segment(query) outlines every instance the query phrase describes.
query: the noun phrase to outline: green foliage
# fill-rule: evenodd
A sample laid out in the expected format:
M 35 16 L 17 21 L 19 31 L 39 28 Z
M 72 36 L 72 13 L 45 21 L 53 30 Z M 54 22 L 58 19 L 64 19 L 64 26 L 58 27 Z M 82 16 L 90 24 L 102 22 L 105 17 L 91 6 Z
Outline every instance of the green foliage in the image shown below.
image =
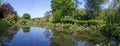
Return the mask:
M 29 19 L 30 20 L 26 19 L 20 19 L 18 22 L 17 20 L 17 24 L 23 26 L 28 26 L 32 25 L 33 21 Z
M 98 15 L 99 17 L 99 13 L 101 9 L 101 6 L 99 6 L 107 1 L 105 0 L 86 0 L 86 6 L 85 4 L 87 11 L 87 17 L 85 18 L 89 19 L 93 19 L 97 17 Z
M 74 20 L 74 23 L 78 25 L 83 25 L 81 26 L 85 25 L 87 26 L 98 25 L 106 23 L 104 21 L 104 20 Z
M 113 0 L 112 4 L 110 6 L 108 9 L 104 9 L 104 11 L 101 14 L 104 20 L 107 22 L 105 23 L 106 25 L 101 28 L 102 33 L 104 36 L 107 36 L 107 37 L 114 37 L 116 41 L 116 39 L 120 38 L 120 32 L 119 32 L 119 29 L 117 27 L 119 25 L 120 22 L 120 14 L 119 11 L 120 11 L 120 8 L 119 9 L 120 5 L 118 5 L 119 3 L 118 3 L 119 1 L 118 2 L 115 2 L 115 0 Z M 116 5 L 118 5 L 116 8 Z M 117 1 L 117 0 L 116 0 Z
M 8 14 L 6 18 L 8 23 L 11 25 L 15 24 L 19 19 L 20 19 L 18 15 L 14 14 Z
M 10 26 L 8 22 L 7 23 L 7 18 L 3 18 L 5 19 L 0 20 L 0 30 L 2 28 L 3 29 L 8 28 Z
M 22 27 L 22 28 L 24 32 L 24 33 L 28 33 L 30 31 L 30 27 Z
M 100 14 L 99 19 L 101 19 L 106 20 L 107 16 L 113 14 L 115 12 L 110 12 L 114 10 L 107 9 L 103 9 Z M 109 13 L 108 14 L 108 12 L 109 12 Z
M 119 38 L 120 36 L 120 32 L 117 31 L 117 28 L 109 25 L 105 25 L 107 26 L 103 26 L 101 29 L 102 32 L 104 36 L 112 37 Z
M 86 10 L 84 9 L 81 9 L 77 10 L 74 14 L 74 19 L 81 20 L 85 20 L 86 18 L 85 19 L 87 12 L 86 14 Z
M 7 27 L 11 25 L 14 25 L 18 20 L 19 19 L 17 15 L 13 14 L 8 14 L 7 17 L 4 18 L 0 20 L 0 27 Z
M 19 16 L 18 16 L 16 11 L 14 11 L 14 8 L 8 3 L 1 3 L 0 1 L 0 28 L 6 28 L 10 26 L 11 25 L 15 24 L 19 18 Z M 0 0 L 1 1 L 3 0 Z
M 66 16 L 62 19 L 62 23 L 66 24 L 71 23 L 69 24 L 74 24 L 74 20 L 76 20 L 71 16 Z
M 30 19 L 32 17 L 27 13 L 26 13 L 21 17 L 24 19 Z
M 53 14 L 52 18 L 53 16 L 52 22 L 57 23 L 57 22 L 61 22 L 61 20 L 63 17 L 61 13 L 64 12 L 62 10 L 58 10 Z
M 74 20 L 72 19 L 64 19 L 63 18 L 62 23 L 66 24 L 71 23 L 69 24 L 74 24 Z
M 73 10 L 74 12 L 75 8 L 74 4 L 72 0 L 52 0 L 51 2 L 51 6 L 53 17 L 52 15 L 53 19 L 53 22 L 61 22 L 61 19 L 65 17 L 66 16 L 72 16 L 73 14 Z
M 68 14 L 67 15 L 71 13 L 75 8 L 74 4 L 72 0 L 52 0 L 51 3 L 52 13 L 53 13 L 57 10 L 63 9 L 62 10 L 65 12 L 64 15 Z
M 120 10 L 120 7 L 119 7 L 116 12 L 114 19 L 114 23 L 119 24 L 120 24 L 120 12 L 119 14 Z
M 119 14 L 120 8 L 116 9 L 118 10 L 112 9 L 108 9 L 102 14 L 105 20 L 106 20 L 106 24 L 109 25 L 119 24 L 120 23 L 119 19 L 120 21 L 120 12 Z

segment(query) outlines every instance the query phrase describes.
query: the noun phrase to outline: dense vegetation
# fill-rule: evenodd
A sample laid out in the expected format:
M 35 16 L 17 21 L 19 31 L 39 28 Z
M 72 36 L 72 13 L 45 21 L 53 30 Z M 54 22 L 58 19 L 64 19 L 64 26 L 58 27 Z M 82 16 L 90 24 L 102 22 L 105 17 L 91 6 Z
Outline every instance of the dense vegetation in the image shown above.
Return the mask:
M 0 6 L 0 30 L 2 28 L 3 29 L 10 26 L 11 25 L 15 24 L 19 19 L 21 17 L 18 16 L 16 11 L 14 11 L 14 8 L 8 3 L 1 3 Z
M 52 15 L 51 13 L 52 23 L 55 23 L 53 24 L 58 23 L 60 23 L 60 25 L 65 25 L 65 27 L 63 26 L 60 28 L 64 27 L 63 30 L 71 27 L 69 24 L 76 25 L 75 28 L 73 27 L 72 26 L 73 30 L 72 28 L 71 30 L 76 31 L 73 29 L 75 29 L 78 31 L 83 29 L 80 29 L 82 27 L 86 28 L 87 27 L 91 28 L 92 29 L 93 27 L 93 31 L 95 28 L 95 31 L 92 32 L 98 31 L 101 32 L 104 36 L 111 37 L 113 37 L 115 40 L 117 40 L 115 39 L 120 40 L 120 30 L 119 28 L 120 24 L 120 20 L 119 22 L 120 18 L 120 12 L 119 14 L 120 10 L 120 0 L 112 0 L 111 4 L 109 4 L 108 8 L 103 8 L 101 5 L 105 4 L 109 1 L 111 0 L 85 0 L 85 8 L 81 9 L 78 8 L 79 5 L 78 4 L 82 3 L 77 0 L 68 0 L 70 1 L 61 0 L 57 1 L 53 0 L 51 1 Z M 77 27 L 76 26 L 81 27 L 78 29 L 77 28 Z M 86 31 L 85 31 L 86 33 L 88 32 Z M 57 25 L 59 24 L 57 24 L 55 24 Z M 65 28 L 66 27 L 68 28 Z

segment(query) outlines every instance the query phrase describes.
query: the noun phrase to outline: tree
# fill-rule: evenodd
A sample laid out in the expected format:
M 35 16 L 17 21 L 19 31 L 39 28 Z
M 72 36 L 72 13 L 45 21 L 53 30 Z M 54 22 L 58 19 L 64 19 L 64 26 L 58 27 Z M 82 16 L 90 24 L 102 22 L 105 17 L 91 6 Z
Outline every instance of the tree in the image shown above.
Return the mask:
M 64 17 L 69 15 L 70 16 L 74 15 L 73 14 L 74 9 L 75 10 L 74 2 L 71 0 L 52 0 L 51 3 L 52 15 L 54 16 L 52 16 L 54 21 L 55 18 L 55 20 L 59 17 L 60 17 L 60 16 L 64 18 Z M 61 19 L 63 18 L 59 18 L 59 21 L 61 21 Z M 57 13 L 55 12 L 58 11 Z M 59 12 L 59 13 L 58 14 L 58 12 Z M 58 21 L 58 20 L 57 19 L 57 21 Z
M 99 6 L 107 1 L 108 0 L 86 0 L 85 9 L 86 7 L 87 13 L 87 19 L 95 19 L 96 16 L 99 16 L 99 13 L 101 9 L 101 6 Z
M 55 23 L 61 22 L 61 19 L 63 19 L 63 16 L 60 16 L 63 14 L 60 14 L 64 11 L 60 10 L 57 10 L 52 16 L 52 22 Z
M 106 22 L 106 25 L 101 28 L 102 33 L 105 33 L 105 36 L 110 37 L 114 37 L 115 40 L 118 40 L 116 39 L 120 40 L 119 37 L 120 39 L 120 33 L 118 27 L 120 24 L 120 12 L 119 14 L 120 10 L 120 0 L 113 0 L 111 4 L 106 12 L 107 13 L 103 13 L 106 15 L 106 20 L 105 18 Z
M 16 12 L 17 11 L 14 11 L 14 8 L 8 3 L 4 3 L 3 2 L 2 7 L 4 11 L 4 14 L 12 14 Z M 17 14 L 18 13 L 16 13 L 16 14 Z
M 11 25 L 15 24 L 19 19 L 19 16 L 15 14 L 7 14 L 9 15 L 5 18 L 7 18 L 7 22 Z
M 30 19 L 31 17 L 28 13 L 24 13 L 22 17 L 24 19 Z
M 49 21 L 49 20 L 51 16 L 51 15 L 50 11 L 47 11 L 44 16 L 45 20 L 48 21 Z
M 5 17 L 7 16 L 5 15 L 12 14 L 16 14 L 17 16 L 17 12 L 13 10 L 15 9 L 8 3 L 3 3 L 1 4 L 0 5 L 0 19 L 4 18 Z
M 113 19 L 115 20 L 113 20 L 115 24 L 120 24 L 120 12 L 119 14 L 120 10 L 120 0 L 113 0 L 112 4 L 111 4 L 110 8 L 114 10 L 115 14 L 114 13 L 114 18 Z
M 119 14 L 120 10 L 120 0 L 113 0 L 110 6 L 109 7 L 107 12 L 106 13 L 107 16 L 106 21 L 107 26 L 108 25 L 113 25 L 111 26 L 116 25 L 120 24 L 120 12 Z
M 114 20 L 116 24 L 120 24 L 120 12 L 119 14 L 120 10 L 120 6 L 119 6 L 116 12 L 115 18 L 114 19 L 116 20 Z
M 83 20 L 87 18 L 84 17 L 86 17 L 86 13 L 87 14 L 85 9 L 78 9 L 74 14 L 74 19 L 80 20 L 83 19 Z
M 79 6 L 79 4 L 81 4 L 83 3 L 78 0 L 74 0 L 74 3 L 77 10 Z

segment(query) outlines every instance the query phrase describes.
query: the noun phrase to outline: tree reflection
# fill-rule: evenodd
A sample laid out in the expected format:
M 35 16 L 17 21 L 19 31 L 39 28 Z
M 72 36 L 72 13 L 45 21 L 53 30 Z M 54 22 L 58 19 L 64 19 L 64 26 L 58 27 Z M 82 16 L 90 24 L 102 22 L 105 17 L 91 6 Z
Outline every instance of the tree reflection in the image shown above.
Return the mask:
M 6 46 L 6 44 L 2 42 L 0 42 L 0 46 Z
M 16 34 L 19 29 L 19 27 L 18 27 L 14 25 L 15 26 L 8 27 L 10 28 L 5 28 L 0 30 L 0 46 L 6 46 L 5 42 L 6 44 L 6 42 L 10 42 L 13 38 L 15 34 Z
M 0 46 L 6 46 L 5 43 L 4 39 L 2 38 L 7 38 L 7 32 L 8 34 L 7 30 L 2 30 L 4 29 L 0 30 Z
M 104 42 L 104 45 L 111 46 L 119 46 L 120 42 L 120 33 L 117 28 L 113 26 L 108 25 L 103 27 L 102 26 L 101 33 L 106 39 Z
M 30 31 L 30 27 L 22 27 L 24 33 L 28 33 Z
M 53 35 L 52 40 L 50 46 L 73 46 L 76 45 L 72 42 L 72 38 L 68 36 L 70 35 L 68 35 L 64 34 L 57 31 L 54 32 L 54 37 Z
M 11 27 L 7 30 L 15 31 L 18 31 L 19 29 L 19 27 L 15 25 Z
M 46 29 L 44 32 L 45 37 L 48 39 L 50 39 L 51 33 L 50 35 L 50 31 Z
M 115 37 L 111 37 L 109 36 L 110 37 L 106 36 L 102 36 L 101 34 L 96 36 L 92 35 L 88 35 L 82 34 L 78 35 L 68 34 L 62 32 L 56 31 L 54 31 L 54 34 L 52 38 L 51 45 L 52 46 L 119 46 L 120 44 L 119 38 Z M 78 31 L 78 33 L 79 33 L 79 32 Z M 69 37 L 70 36 L 72 37 Z

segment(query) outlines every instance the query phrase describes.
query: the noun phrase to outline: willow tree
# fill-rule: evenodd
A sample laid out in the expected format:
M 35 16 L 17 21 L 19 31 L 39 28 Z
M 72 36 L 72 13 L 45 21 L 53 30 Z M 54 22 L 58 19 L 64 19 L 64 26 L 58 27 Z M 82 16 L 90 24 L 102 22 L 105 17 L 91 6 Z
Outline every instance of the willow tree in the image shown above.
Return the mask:
M 52 0 L 51 3 L 52 15 L 53 15 L 52 18 L 53 16 L 53 21 L 56 22 L 61 22 L 61 21 L 64 17 L 70 15 L 68 16 L 72 16 L 73 12 L 75 9 L 74 3 L 73 0 Z M 58 18 L 59 18 L 59 19 L 58 20 Z
M 114 16 L 113 21 L 115 25 L 120 25 L 120 12 L 119 14 L 120 10 L 120 0 L 113 0 L 113 2 L 112 6 L 113 4 L 112 9 L 116 11 L 115 12 Z
M 93 19 L 97 17 L 98 15 L 99 17 L 99 13 L 101 9 L 101 6 L 99 6 L 107 1 L 108 0 L 84 0 L 86 1 L 85 6 L 85 7 L 87 11 L 87 19 Z
M 107 16 L 106 19 L 106 25 L 102 27 L 101 31 L 105 33 L 106 36 L 113 37 L 116 41 L 120 40 L 119 37 L 120 39 L 120 35 L 119 28 L 117 28 L 120 24 L 120 12 L 119 14 L 120 10 L 120 0 L 112 0 L 112 2 L 107 11 L 105 14 Z
M 108 9 L 109 9 L 106 13 L 107 15 L 106 24 L 112 25 L 116 25 L 120 24 L 120 12 L 119 14 L 120 10 L 120 0 L 112 0 L 112 1 Z

